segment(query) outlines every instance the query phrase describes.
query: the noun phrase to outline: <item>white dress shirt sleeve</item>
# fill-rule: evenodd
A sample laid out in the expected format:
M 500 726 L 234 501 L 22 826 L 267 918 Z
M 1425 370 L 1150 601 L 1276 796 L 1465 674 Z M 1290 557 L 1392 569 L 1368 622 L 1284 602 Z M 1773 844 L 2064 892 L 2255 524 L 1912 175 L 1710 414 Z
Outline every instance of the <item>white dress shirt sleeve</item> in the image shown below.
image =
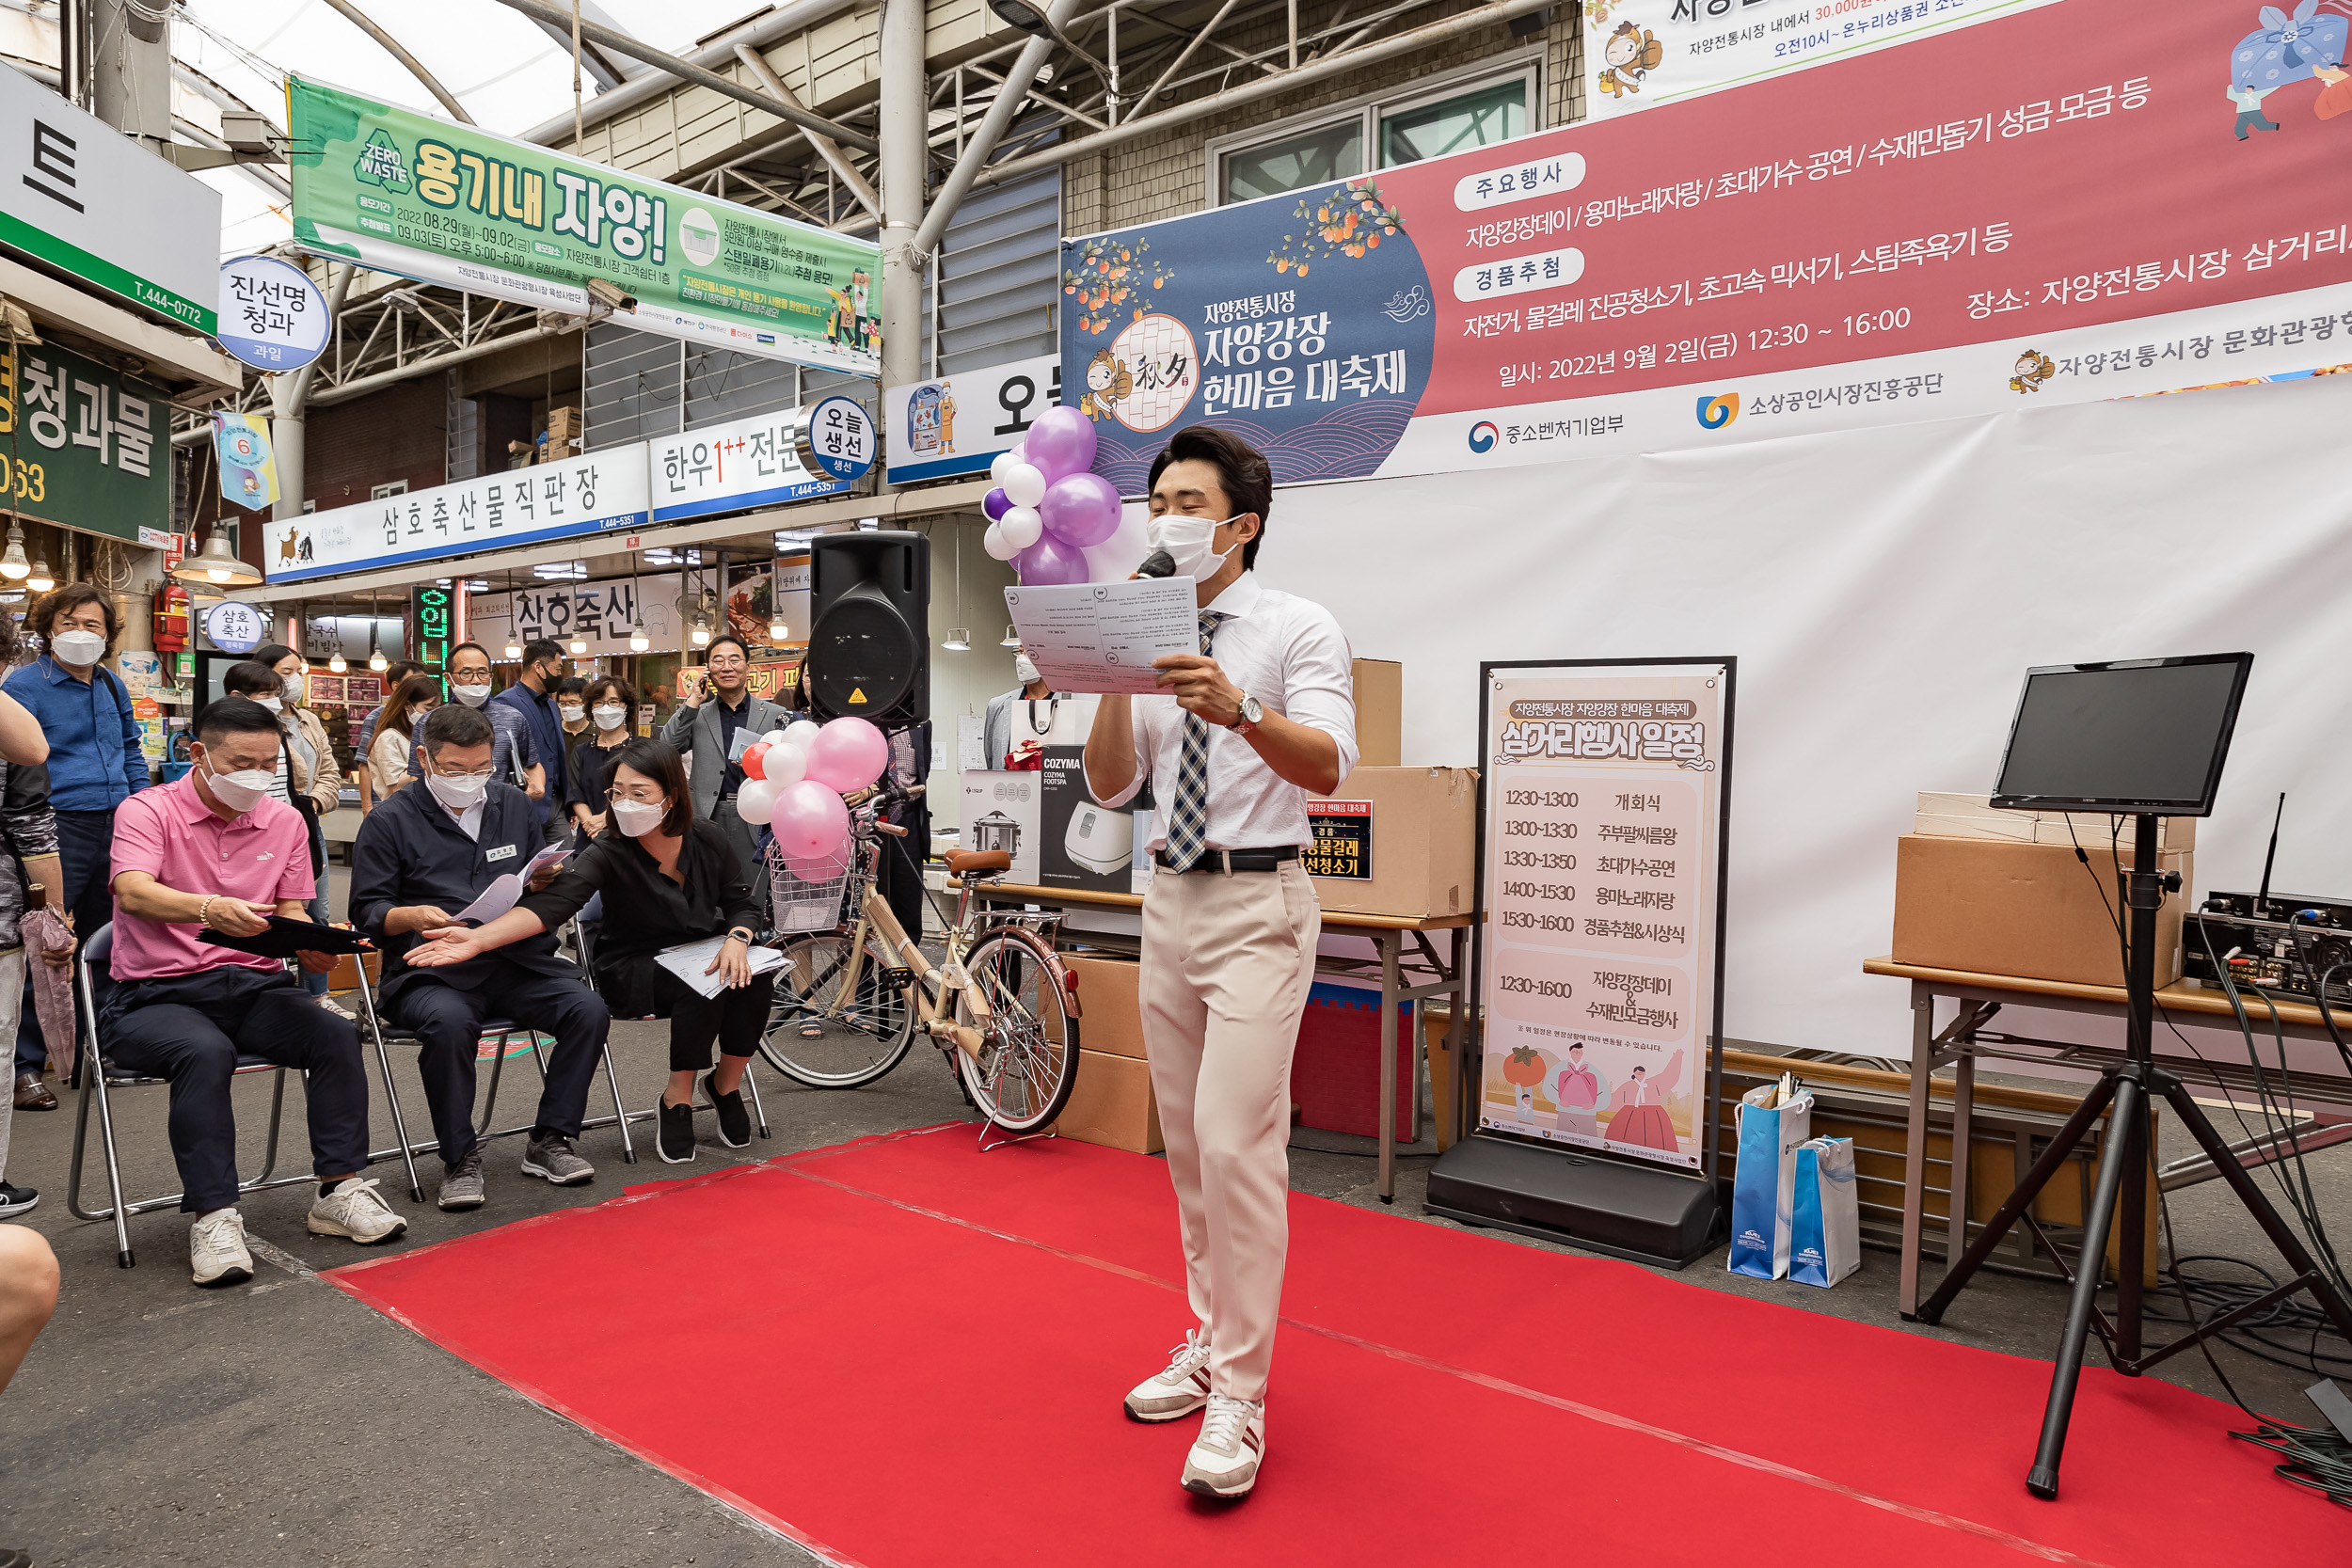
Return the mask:
M 1355 768 L 1359 756 L 1352 677 L 1352 654 L 1342 628 L 1327 610 L 1299 601 L 1310 613 L 1298 614 L 1285 658 L 1284 717 L 1332 736 L 1338 748 L 1338 778 L 1343 780 Z
M 1102 702 L 1127 701 L 1130 705 L 1133 749 L 1133 770 L 1129 784 L 1111 795 L 1095 797 L 1101 804 L 1111 809 L 1121 809 L 1139 793 L 1150 772 L 1152 749 L 1147 714 L 1150 705 L 1134 698 L 1105 695 Z

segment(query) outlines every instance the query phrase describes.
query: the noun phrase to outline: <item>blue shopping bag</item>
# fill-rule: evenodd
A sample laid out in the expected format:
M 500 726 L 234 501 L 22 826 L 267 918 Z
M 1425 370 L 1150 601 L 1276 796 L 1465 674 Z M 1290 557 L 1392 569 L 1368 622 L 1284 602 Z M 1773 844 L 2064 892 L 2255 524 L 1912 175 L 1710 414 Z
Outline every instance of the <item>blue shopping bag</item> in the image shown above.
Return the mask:
M 1764 1085 L 1743 1096 L 1738 1108 L 1739 1148 L 1735 1172 L 1728 1270 L 1762 1279 L 1779 1278 L 1788 1273 L 1791 1251 L 1797 1147 L 1808 1138 L 1812 1095 L 1801 1088 L 1779 1104 L 1783 1088 L 1778 1083 Z
M 1858 1200 L 1852 1139 L 1821 1137 L 1809 1140 L 1796 1149 L 1792 1247 L 1788 1272 L 1791 1280 L 1828 1288 L 1859 1268 Z

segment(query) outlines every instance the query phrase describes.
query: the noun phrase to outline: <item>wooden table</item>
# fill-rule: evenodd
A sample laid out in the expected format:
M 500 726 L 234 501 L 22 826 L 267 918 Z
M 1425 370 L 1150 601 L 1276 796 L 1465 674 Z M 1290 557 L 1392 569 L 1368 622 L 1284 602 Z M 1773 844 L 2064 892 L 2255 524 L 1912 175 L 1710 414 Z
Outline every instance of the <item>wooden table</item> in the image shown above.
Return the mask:
M 1443 995 L 1451 998 L 1447 1040 L 1451 1059 L 1459 1065 L 1467 1023 L 1468 938 L 1472 917 L 1469 913 L 1415 917 L 1325 911 L 1322 914 L 1322 934 L 1361 937 L 1374 942 L 1377 957 L 1367 959 L 1318 954 L 1317 973 L 1360 979 L 1376 977 L 1379 992 L 1379 1109 L 1377 1169 L 1378 1194 L 1383 1203 L 1392 1203 L 1394 1195 L 1394 1126 L 1397 1090 L 1399 1004 Z M 1140 912 L 1144 898 L 1139 895 L 983 882 L 975 892 L 986 903 Z M 1139 940 L 1116 933 L 1089 931 L 1089 942 L 1117 951 L 1139 950 Z M 1449 933 L 1448 952 L 1442 958 L 1429 937 L 1438 932 Z
M 2076 1044 L 1987 1031 L 1984 1026 L 2006 1004 L 2112 1020 L 2120 1037 L 2127 1023 L 2127 994 L 2123 988 L 1955 971 L 1900 963 L 1883 956 L 1865 961 L 1864 973 L 1908 980 L 1912 991 L 1913 1044 L 1898 1309 L 1908 1320 L 1918 1303 L 1931 1080 L 1937 1068 L 1953 1065 L 1950 1201 L 1946 1258 L 1947 1264 L 1960 1257 L 1966 1244 L 1969 1131 L 1977 1059 L 1980 1057 L 2098 1069 L 2125 1060 L 2122 1047 Z M 2164 1027 L 2163 1015 L 2197 1023 L 2236 1025 L 2232 1005 L 2224 993 L 2183 979 L 2156 991 L 2155 1053 L 2190 1077 L 2250 1100 L 2256 1089 L 2255 1074 L 2242 1058 L 2189 1057 Z M 2235 1152 L 2275 1155 L 2281 1145 L 2308 1150 L 2352 1139 L 2352 1076 L 2303 1074 L 2295 1079 L 2296 1104 L 2316 1114 L 2283 1138 L 2266 1136 L 2232 1146 Z M 2280 1000 L 2276 1023 L 2290 1039 L 2330 1041 L 2327 1022 L 2317 1006 Z M 2208 1165 L 2202 1155 L 2159 1172 L 2160 1186 L 2201 1179 L 2194 1167 Z M 1958 1014 L 1940 1033 L 1933 1027 L 1936 999 L 1953 998 Z M 2249 995 L 2247 1007 L 2260 1036 L 2273 1023 L 2270 1009 Z M 2352 1037 L 2352 1009 L 2335 1008 L 2336 1027 Z

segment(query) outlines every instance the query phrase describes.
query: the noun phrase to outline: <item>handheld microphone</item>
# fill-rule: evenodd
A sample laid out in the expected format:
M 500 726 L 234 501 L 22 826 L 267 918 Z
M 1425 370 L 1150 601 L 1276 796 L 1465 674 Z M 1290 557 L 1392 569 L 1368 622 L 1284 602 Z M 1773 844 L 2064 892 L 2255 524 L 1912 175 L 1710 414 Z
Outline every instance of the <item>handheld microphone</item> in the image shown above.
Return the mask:
M 1152 552 L 1136 570 L 1135 575 L 1139 578 L 1168 578 L 1175 575 L 1175 564 L 1171 556 L 1165 548 Z

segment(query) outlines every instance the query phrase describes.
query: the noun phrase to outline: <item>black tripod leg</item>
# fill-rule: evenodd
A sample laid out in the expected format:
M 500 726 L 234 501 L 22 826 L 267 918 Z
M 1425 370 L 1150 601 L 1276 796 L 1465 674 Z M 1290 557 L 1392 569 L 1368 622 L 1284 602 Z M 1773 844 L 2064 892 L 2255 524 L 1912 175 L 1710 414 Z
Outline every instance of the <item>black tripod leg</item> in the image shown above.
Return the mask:
M 1912 1320 L 1936 1325 L 1948 1306 L 2019 1219 L 2026 1214 L 2045 1185 L 2067 1162 L 2114 1094 L 2113 1080 L 2104 1075 L 2057 1134 L 2026 1176 L 1960 1259 L 1947 1269 L 1934 1292 L 1910 1315 Z M 1964 1205 L 1967 1196 L 1954 1193 L 1948 1201 Z
M 2029 1491 L 2045 1500 L 2057 1497 L 2058 1471 L 2085 1346 L 2102 1281 L 2106 1248 L 2124 1175 L 2134 1165 L 2133 1140 L 2122 1131 L 2146 1113 L 2145 1090 L 2128 1069 L 2113 1081 L 2114 1120 L 2103 1153 L 2091 1209 L 2086 1218 L 2069 1310 L 2054 1371 L 2040 1441 L 2026 1483 Z
M 2293 1271 L 2312 1275 L 2312 1293 L 2339 1333 L 2352 1339 L 2352 1307 L 2334 1290 L 2292 1227 L 2284 1222 L 2253 1179 L 2214 1129 L 2184 1083 L 2176 1079 L 2166 1084 L 2165 1097 L 2178 1117 Z

